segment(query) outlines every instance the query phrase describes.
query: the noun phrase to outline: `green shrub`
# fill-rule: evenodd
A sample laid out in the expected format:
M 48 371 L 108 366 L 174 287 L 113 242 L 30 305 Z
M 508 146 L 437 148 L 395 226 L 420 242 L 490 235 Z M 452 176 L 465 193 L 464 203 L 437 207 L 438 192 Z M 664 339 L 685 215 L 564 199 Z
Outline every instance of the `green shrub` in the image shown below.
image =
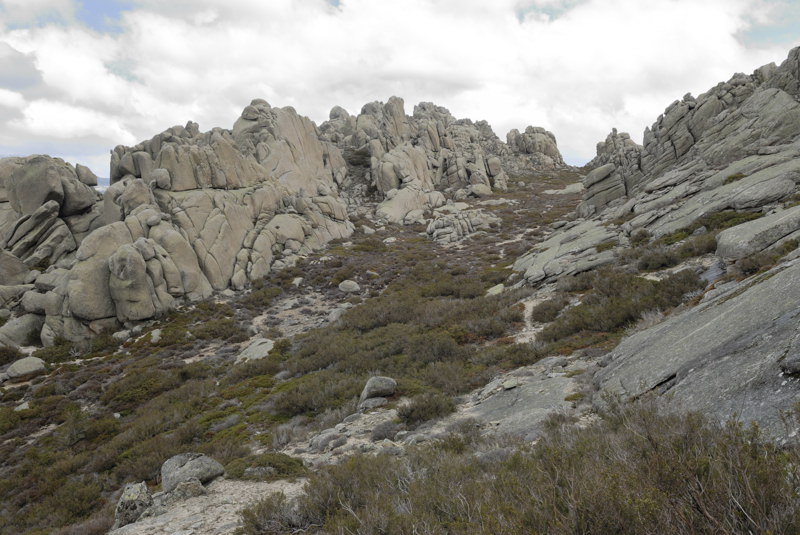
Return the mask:
M 233 460 L 226 465 L 226 476 L 238 479 L 252 479 L 263 480 L 292 478 L 306 475 L 307 471 L 301 459 L 281 453 L 264 453 Z
M 639 229 L 631 234 L 630 239 L 630 243 L 632 247 L 639 247 L 647 244 L 650 240 L 651 236 L 650 232 L 645 229 Z
M 24 355 L 17 349 L 13 347 L 7 346 L 0 346 L 0 366 L 12 363 L 13 362 L 24 357 Z
M 617 244 L 617 240 L 609 240 L 604 242 L 603 242 L 595 246 L 595 248 L 598 253 L 601 252 L 613 249 Z
M 746 178 L 747 175 L 745 175 L 742 173 L 737 173 L 730 175 L 724 180 L 723 185 L 726 185 L 740 180 Z
M 101 397 L 101 401 L 106 404 L 109 408 L 120 411 L 130 410 L 142 403 L 153 398 L 158 394 L 178 386 L 179 379 L 176 373 L 155 368 L 132 369 L 123 377 L 110 385 Z
M 235 343 L 246 340 L 248 337 L 245 331 L 237 325 L 234 319 L 230 318 L 224 318 L 220 319 L 215 319 L 206 321 L 190 329 L 191 334 L 197 338 L 203 340 L 215 339 L 224 340 Z
M 777 247 L 748 256 L 737 261 L 734 266 L 736 273 L 741 277 L 745 277 L 765 271 L 775 266 L 782 257 L 795 250 L 800 242 L 797 240 L 788 240 Z
M 678 254 L 672 249 L 663 246 L 651 248 L 642 254 L 637 263 L 637 268 L 642 271 L 653 271 L 672 266 L 677 265 L 680 261 Z
M 569 297 L 562 294 L 557 294 L 556 296 L 533 307 L 531 311 L 531 320 L 542 323 L 547 323 L 553 321 L 558 315 L 569 303 Z
M 40 348 L 33 352 L 32 356 L 39 358 L 49 363 L 57 363 L 75 359 L 77 355 L 75 345 L 62 337 L 56 337 L 52 346 Z
M 698 414 L 663 413 L 649 405 L 639 404 L 624 408 L 616 406 L 595 425 L 577 428 L 568 418 L 556 417 L 545 423 L 543 434 L 533 447 L 517 443 L 512 451 L 490 450 L 475 456 L 476 443 L 458 434 L 434 445 L 411 450 L 402 458 L 383 456 L 355 456 L 311 474 L 304 493 L 291 501 L 282 495 L 271 495 L 243 512 L 241 535 L 310 532 L 339 533 L 457 533 L 465 535 L 499 533 L 510 535 L 537 533 L 564 535 L 576 533 L 663 533 L 669 535 L 692 533 L 800 533 L 800 485 L 796 469 L 800 462 L 798 445 L 778 447 L 761 436 L 757 428 L 746 428 L 734 422 L 726 424 L 710 423 Z
M 10 407 L 0 407 L 0 435 L 4 434 L 17 426 L 20 420 L 20 417 L 18 413 L 14 411 L 14 409 Z
M 538 337 L 547 342 L 554 342 L 584 331 L 609 332 L 622 328 L 639 319 L 642 313 L 648 310 L 668 310 L 681 303 L 684 295 L 703 288 L 705 284 L 696 273 L 690 270 L 684 270 L 671 275 L 660 281 L 654 281 L 621 272 L 606 269 L 598 272 L 594 275 L 593 291 L 587 294 L 582 303 L 565 311 L 553 322 L 546 326 Z
M 273 302 L 275 298 L 281 295 L 282 291 L 280 287 L 274 286 L 263 286 L 263 283 L 259 288 L 254 288 L 251 292 L 239 300 L 241 304 L 248 308 L 259 311 L 268 308 Z
M 442 394 L 435 392 L 430 392 L 412 398 L 408 403 L 400 406 L 397 410 L 397 414 L 401 421 L 409 425 L 413 426 L 431 419 L 443 417 L 451 413 L 455 410 L 455 404 L 451 398 Z

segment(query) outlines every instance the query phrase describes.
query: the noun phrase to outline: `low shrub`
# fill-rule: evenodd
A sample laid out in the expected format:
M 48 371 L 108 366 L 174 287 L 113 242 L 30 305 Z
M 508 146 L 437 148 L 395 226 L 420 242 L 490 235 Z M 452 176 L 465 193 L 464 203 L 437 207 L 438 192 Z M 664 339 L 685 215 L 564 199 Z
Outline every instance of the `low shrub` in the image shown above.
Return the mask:
M 632 247 L 639 247 L 647 244 L 650 240 L 651 236 L 650 232 L 645 229 L 639 229 L 631 234 L 630 239 L 630 243 Z
M 559 293 L 552 298 L 539 304 L 532 308 L 531 313 L 531 320 L 542 323 L 547 323 L 553 321 L 564 308 L 568 305 L 570 300 L 569 297 Z
M 417 533 L 502 534 L 645 533 L 683 534 L 688 533 L 764 533 L 787 534 L 800 532 L 800 480 L 797 475 L 800 453 L 797 445 L 778 447 L 760 435 L 758 428 L 747 428 L 736 422 L 724 424 L 706 421 L 701 415 L 666 413 L 647 403 L 623 407 L 614 404 L 597 424 L 578 428 L 569 419 L 556 417 L 546 423 L 541 437 L 534 446 L 521 445 L 475 453 L 479 445 L 459 435 L 427 447 L 410 450 L 404 457 L 354 455 L 340 464 L 325 467 L 311 475 L 302 495 L 290 500 L 282 495 L 271 495 L 242 512 L 241 535 L 285 534 L 303 532 L 346 533 Z
M 117 411 L 126 411 L 134 409 L 139 405 L 161 393 L 176 387 L 180 381 L 176 372 L 166 371 L 155 368 L 147 368 L 145 369 L 131 369 L 120 379 L 110 384 L 101 397 L 101 401 L 110 408 Z
M 75 359 L 78 354 L 74 344 L 62 337 L 57 337 L 54 341 L 53 345 L 47 347 L 43 347 L 34 351 L 32 355 L 49 363 L 57 363 Z
M 0 346 L 0 366 L 6 365 L 24 357 L 24 355 L 17 349 L 13 347 L 7 346 Z
M 236 479 L 245 479 L 264 480 L 294 478 L 306 475 L 307 471 L 301 459 L 281 453 L 264 453 L 233 460 L 225 466 L 227 476 Z
M 798 240 L 788 240 L 777 247 L 748 256 L 737 261 L 734 266 L 735 273 L 740 277 L 745 277 L 765 271 L 775 266 L 782 257 L 796 249 L 800 243 Z
M 379 424 L 371 431 L 371 441 L 393 440 L 397 434 L 402 428 L 402 426 L 392 421 L 386 421 Z
M 643 312 L 650 310 L 666 311 L 680 304 L 687 293 L 701 289 L 706 285 L 693 270 L 684 270 L 671 275 L 660 281 L 654 281 L 618 271 L 603 269 L 594 274 L 593 290 L 585 296 L 581 304 L 568 309 L 553 322 L 546 326 L 538 337 L 547 342 L 554 342 L 584 331 L 609 332 L 620 329 L 638 320 Z
M 262 282 L 259 287 L 255 287 L 251 292 L 239 300 L 242 305 L 253 310 L 260 311 L 270 307 L 275 298 L 282 294 L 281 288 L 274 286 L 264 286 Z
M 412 398 L 409 402 L 397 408 L 397 412 L 399 419 L 408 425 L 413 426 L 432 419 L 442 417 L 452 413 L 455 409 L 455 404 L 451 398 L 440 393 L 436 392 L 429 392 Z
M 723 185 L 726 185 L 740 180 L 746 178 L 747 175 L 746 175 L 742 173 L 736 173 L 725 177 L 727 178 L 723 181 Z

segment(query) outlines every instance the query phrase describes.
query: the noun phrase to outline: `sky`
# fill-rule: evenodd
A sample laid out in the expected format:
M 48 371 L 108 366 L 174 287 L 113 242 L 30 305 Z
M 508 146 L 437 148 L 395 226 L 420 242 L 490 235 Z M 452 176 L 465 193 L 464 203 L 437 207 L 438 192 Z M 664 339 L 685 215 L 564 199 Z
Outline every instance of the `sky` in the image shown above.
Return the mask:
M 101 177 L 108 176 L 109 151 L 118 144 L 133 145 L 174 125 L 196 120 L 203 132 L 217 126 L 229 128 L 252 98 L 264 98 L 274 106 L 290 106 L 320 124 L 336 104 L 355 114 L 368 102 L 402 96 L 409 115 L 418 101 L 434 102 L 449 109 L 457 118 L 486 119 L 502 140 L 511 128 L 541 125 L 554 133 L 566 162 L 580 166 L 595 155 L 595 146 L 615 127 L 641 142 L 642 133 L 670 103 L 689 92 L 696 96 L 738 72 L 748 73 L 769 62 L 782 63 L 790 49 L 800 44 L 800 0 L 104 0 L 0 0 L 0 157 L 45 153 L 89 166 Z

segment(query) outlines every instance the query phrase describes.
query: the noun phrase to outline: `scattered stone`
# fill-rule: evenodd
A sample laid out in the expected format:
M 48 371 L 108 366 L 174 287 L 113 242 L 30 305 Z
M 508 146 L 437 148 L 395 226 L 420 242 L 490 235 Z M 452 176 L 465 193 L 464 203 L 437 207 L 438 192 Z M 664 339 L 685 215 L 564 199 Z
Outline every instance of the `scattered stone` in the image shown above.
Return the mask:
M 505 290 L 505 286 L 502 282 L 490 288 L 486 293 L 487 296 L 499 295 L 500 294 Z
M 255 339 L 243 350 L 237 355 L 235 362 L 237 364 L 250 361 L 262 359 L 267 357 L 274 346 L 274 342 L 275 341 L 260 337 Z
M 193 477 L 178 483 L 173 490 L 163 495 L 159 500 L 159 505 L 163 507 L 168 507 L 178 502 L 186 500 L 194 497 L 207 495 L 207 491 L 199 479 Z
M 115 509 L 115 521 L 111 529 L 115 530 L 137 521 L 144 511 L 153 505 L 153 499 L 147 487 L 146 483 L 143 481 L 139 483 L 130 483 L 126 484 Z
M 361 290 L 360 286 L 355 281 L 349 280 L 343 280 L 338 286 L 339 290 L 346 293 L 355 293 Z
M 384 406 L 388 403 L 387 399 L 383 397 L 376 397 L 368 399 L 361 401 L 358 405 L 358 409 L 362 411 L 367 411 L 375 409 Z

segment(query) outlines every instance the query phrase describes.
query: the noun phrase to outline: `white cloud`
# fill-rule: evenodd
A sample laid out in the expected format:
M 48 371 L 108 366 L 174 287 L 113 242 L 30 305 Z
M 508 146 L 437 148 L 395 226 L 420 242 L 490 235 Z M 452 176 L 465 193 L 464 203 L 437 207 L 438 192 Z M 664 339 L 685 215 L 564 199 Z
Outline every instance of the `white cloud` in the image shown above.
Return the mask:
M 20 108 L 24 106 L 25 100 L 22 94 L 18 92 L 12 91 L 6 89 L 0 88 L 0 106 L 8 108 Z
M 28 29 L 0 30 L 0 45 L 3 41 L 33 61 L 50 93 L 34 95 L 16 87 L 4 87 L 22 96 L 15 103 L 23 115 L 5 122 L 26 144 L 43 135 L 108 140 L 96 153 L 105 156 L 112 146 L 147 138 L 172 125 L 196 119 L 203 129 L 230 127 L 240 111 L 253 98 L 264 98 L 278 106 L 290 105 L 320 123 L 337 103 L 356 113 L 365 102 L 395 95 L 404 97 L 408 114 L 418 101 L 432 101 L 449 108 L 456 116 L 488 120 L 502 139 L 508 130 L 532 124 L 546 127 L 556 133 L 562 153 L 575 163 L 592 158 L 595 145 L 615 126 L 637 137 L 671 101 L 690 91 L 696 95 L 738 71 L 751 71 L 762 64 L 784 58 L 791 42 L 758 48 L 738 38 L 756 24 L 770 24 L 777 15 L 778 0 L 498 0 L 342 0 L 337 7 L 326 0 L 139 0 L 135 9 L 123 13 L 117 34 L 101 34 L 76 24 L 51 24 Z M 0 21 L 37 19 L 47 6 L 69 18 L 75 5 L 67 0 L 3 0 Z
M 67 20 L 71 19 L 74 15 L 74 4 L 72 0 L 0 0 L 0 22 L 5 24 L 20 25 L 35 23 L 42 21 L 50 21 L 58 19 Z
M 92 109 L 74 106 L 61 102 L 56 102 L 44 100 L 37 100 L 26 105 L 23 110 L 23 118 L 8 121 L 10 128 L 41 136 L 67 139 L 84 136 L 99 136 L 106 139 L 115 139 L 124 144 L 135 144 L 137 140 L 136 136 L 131 133 L 115 118 Z

